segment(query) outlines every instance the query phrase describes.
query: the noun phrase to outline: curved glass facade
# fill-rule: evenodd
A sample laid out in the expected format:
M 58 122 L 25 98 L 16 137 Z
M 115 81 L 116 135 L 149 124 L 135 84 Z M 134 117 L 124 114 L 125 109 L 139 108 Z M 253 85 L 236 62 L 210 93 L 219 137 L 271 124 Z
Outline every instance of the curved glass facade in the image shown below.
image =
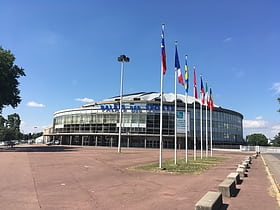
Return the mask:
M 89 105 L 79 108 L 59 111 L 54 114 L 53 128 L 53 132 L 50 136 L 61 139 L 62 144 L 96 145 L 109 146 L 117 146 L 119 127 L 119 101 L 111 102 L 106 102 Z M 159 143 L 160 123 L 160 105 L 158 101 L 133 101 L 133 103 L 129 101 L 124 101 L 122 109 L 123 110 L 122 119 L 122 146 L 149 147 L 158 147 Z M 218 107 L 215 107 L 211 113 L 210 109 L 202 106 L 202 135 L 204 143 L 206 138 L 206 129 L 208 132 L 208 141 L 210 141 L 211 119 L 210 112 L 212 115 L 212 134 L 214 144 L 241 144 L 243 141 L 243 129 L 242 124 L 243 116 L 239 113 Z M 174 147 L 175 120 L 174 111 L 174 103 L 170 102 L 165 102 L 163 108 L 163 137 L 164 147 Z M 177 101 L 177 139 L 179 146 L 183 148 L 185 143 L 185 104 L 181 101 Z M 193 103 L 188 105 L 187 124 L 189 146 L 193 146 L 194 126 L 194 108 Z M 200 143 L 201 128 L 200 113 L 201 115 L 200 104 L 196 101 L 196 134 L 197 142 Z

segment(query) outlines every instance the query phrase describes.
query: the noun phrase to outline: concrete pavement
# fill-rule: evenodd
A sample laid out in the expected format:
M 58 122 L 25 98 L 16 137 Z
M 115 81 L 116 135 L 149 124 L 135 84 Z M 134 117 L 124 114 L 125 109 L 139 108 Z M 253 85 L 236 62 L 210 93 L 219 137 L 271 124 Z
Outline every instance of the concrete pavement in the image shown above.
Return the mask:
M 117 154 L 117 148 L 99 147 L 92 147 L 38 146 L 16 148 L 12 150 L 0 150 L 1 167 L 0 174 L 0 198 L 1 202 L 0 209 L 8 210 L 59 209 L 76 210 L 101 209 L 159 209 L 163 210 L 178 209 L 194 209 L 195 204 L 207 191 L 218 191 L 218 186 L 230 172 L 234 172 L 237 166 L 248 154 L 247 153 L 214 151 L 214 156 L 220 156 L 227 157 L 227 160 L 200 174 L 184 174 L 156 173 L 130 170 L 129 167 L 158 161 L 158 149 L 123 148 L 122 153 Z M 239 191 L 236 197 L 228 198 L 223 198 L 226 209 L 232 210 L 249 209 L 262 210 L 267 209 L 271 210 L 280 209 L 275 199 L 270 193 L 270 183 L 267 178 L 265 168 L 261 158 L 253 160 L 251 167 L 248 171 L 248 177 L 242 178 L 242 184 L 237 186 Z M 174 150 L 163 150 L 163 159 L 173 158 Z M 178 157 L 184 157 L 184 150 L 178 150 Z M 189 151 L 190 159 L 193 153 Z

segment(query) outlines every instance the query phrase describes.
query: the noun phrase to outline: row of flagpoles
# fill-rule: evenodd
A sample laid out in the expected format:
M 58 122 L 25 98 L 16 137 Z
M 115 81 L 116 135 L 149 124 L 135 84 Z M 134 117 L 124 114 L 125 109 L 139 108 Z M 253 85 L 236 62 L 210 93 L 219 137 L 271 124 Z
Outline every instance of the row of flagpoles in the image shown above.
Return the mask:
M 211 87 L 208 95 L 208 86 L 206 82 L 206 89 L 204 89 L 203 83 L 202 76 L 200 76 L 201 83 L 200 98 L 200 102 L 198 99 L 197 89 L 196 74 L 196 69 L 194 65 L 193 70 L 194 77 L 193 86 L 194 90 L 193 95 L 195 99 L 193 104 L 194 132 L 194 160 L 196 160 L 196 113 L 196 105 L 197 100 L 200 104 L 200 135 L 201 159 L 203 156 L 203 137 L 202 118 L 202 114 L 203 104 L 206 108 L 206 126 L 205 133 L 206 153 L 206 157 L 208 157 L 208 129 L 207 114 L 208 106 L 210 109 L 210 144 L 211 158 L 212 156 L 212 111 L 214 106 L 212 92 Z M 185 90 L 185 147 L 185 156 L 186 164 L 188 161 L 188 130 L 187 128 L 188 124 L 187 122 L 188 118 L 187 111 L 189 83 L 189 73 L 187 59 L 187 54 L 185 57 L 185 69 L 184 80 L 181 70 L 179 59 L 177 46 L 179 42 L 175 41 L 175 73 L 174 80 L 175 86 L 174 88 L 175 102 L 174 118 L 175 116 L 174 141 L 174 164 L 177 165 L 177 80 L 178 78 L 178 83 L 184 86 Z M 163 79 L 167 69 L 166 62 L 165 41 L 164 30 L 166 25 L 162 24 L 161 43 L 161 82 L 160 93 L 161 97 L 160 112 L 160 147 L 159 164 L 159 168 L 162 168 L 162 156 L 163 142 L 162 137 L 163 117 Z

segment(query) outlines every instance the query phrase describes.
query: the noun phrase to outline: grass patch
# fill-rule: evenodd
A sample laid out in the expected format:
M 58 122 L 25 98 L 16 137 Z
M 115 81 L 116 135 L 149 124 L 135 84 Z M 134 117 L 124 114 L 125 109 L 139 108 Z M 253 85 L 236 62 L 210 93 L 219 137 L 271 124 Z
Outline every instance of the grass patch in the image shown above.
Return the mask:
M 141 170 L 153 172 L 160 172 L 164 171 L 165 172 L 173 173 L 186 174 L 184 173 L 193 174 L 199 174 L 204 171 L 222 162 L 228 158 L 220 157 L 205 157 L 201 158 L 197 158 L 195 162 L 192 158 L 188 158 L 188 163 L 186 163 L 184 158 L 180 159 L 177 159 L 177 165 L 174 164 L 174 159 L 170 160 L 167 160 L 162 162 L 162 166 L 165 170 L 159 169 L 159 163 L 154 163 L 146 165 L 143 165 L 132 167 L 132 169 L 139 170 Z

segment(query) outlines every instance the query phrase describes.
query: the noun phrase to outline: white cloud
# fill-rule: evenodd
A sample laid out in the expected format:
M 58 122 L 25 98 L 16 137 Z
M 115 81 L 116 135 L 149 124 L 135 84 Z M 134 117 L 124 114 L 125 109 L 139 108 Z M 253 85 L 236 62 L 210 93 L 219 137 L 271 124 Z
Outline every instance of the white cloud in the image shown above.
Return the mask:
M 31 101 L 26 104 L 26 105 L 30 107 L 46 107 L 44 106 L 46 105 L 42 104 L 32 101 Z
M 278 135 L 276 134 L 280 133 L 280 124 L 278 123 L 279 124 L 274 124 L 276 125 L 272 126 L 271 131 L 273 136 Z
M 263 134 L 268 138 L 273 139 L 280 131 L 280 123 L 278 122 L 272 122 L 263 120 L 263 117 L 261 116 L 257 116 L 255 120 L 243 120 L 244 136 L 250 135 L 255 133 L 259 133 Z
M 230 42 L 232 39 L 232 37 L 228 37 L 224 39 L 223 42 Z
M 273 84 L 271 89 L 275 91 L 275 94 L 280 94 L 280 82 L 277 82 Z
M 32 133 L 36 133 L 43 132 L 43 129 L 48 127 L 51 125 L 44 126 L 36 125 L 32 125 L 24 121 L 21 121 L 20 128 L 21 132 L 25 134 Z
M 244 128 L 264 128 L 267 124 L 267 122 L 263 120 L 244 120 L 243 122 Z
M 74 100 L 86 103 L 92 103 L 95 101 L 92 99 L 88 98 L 84 97 L 86 98 L 77 98 Z

